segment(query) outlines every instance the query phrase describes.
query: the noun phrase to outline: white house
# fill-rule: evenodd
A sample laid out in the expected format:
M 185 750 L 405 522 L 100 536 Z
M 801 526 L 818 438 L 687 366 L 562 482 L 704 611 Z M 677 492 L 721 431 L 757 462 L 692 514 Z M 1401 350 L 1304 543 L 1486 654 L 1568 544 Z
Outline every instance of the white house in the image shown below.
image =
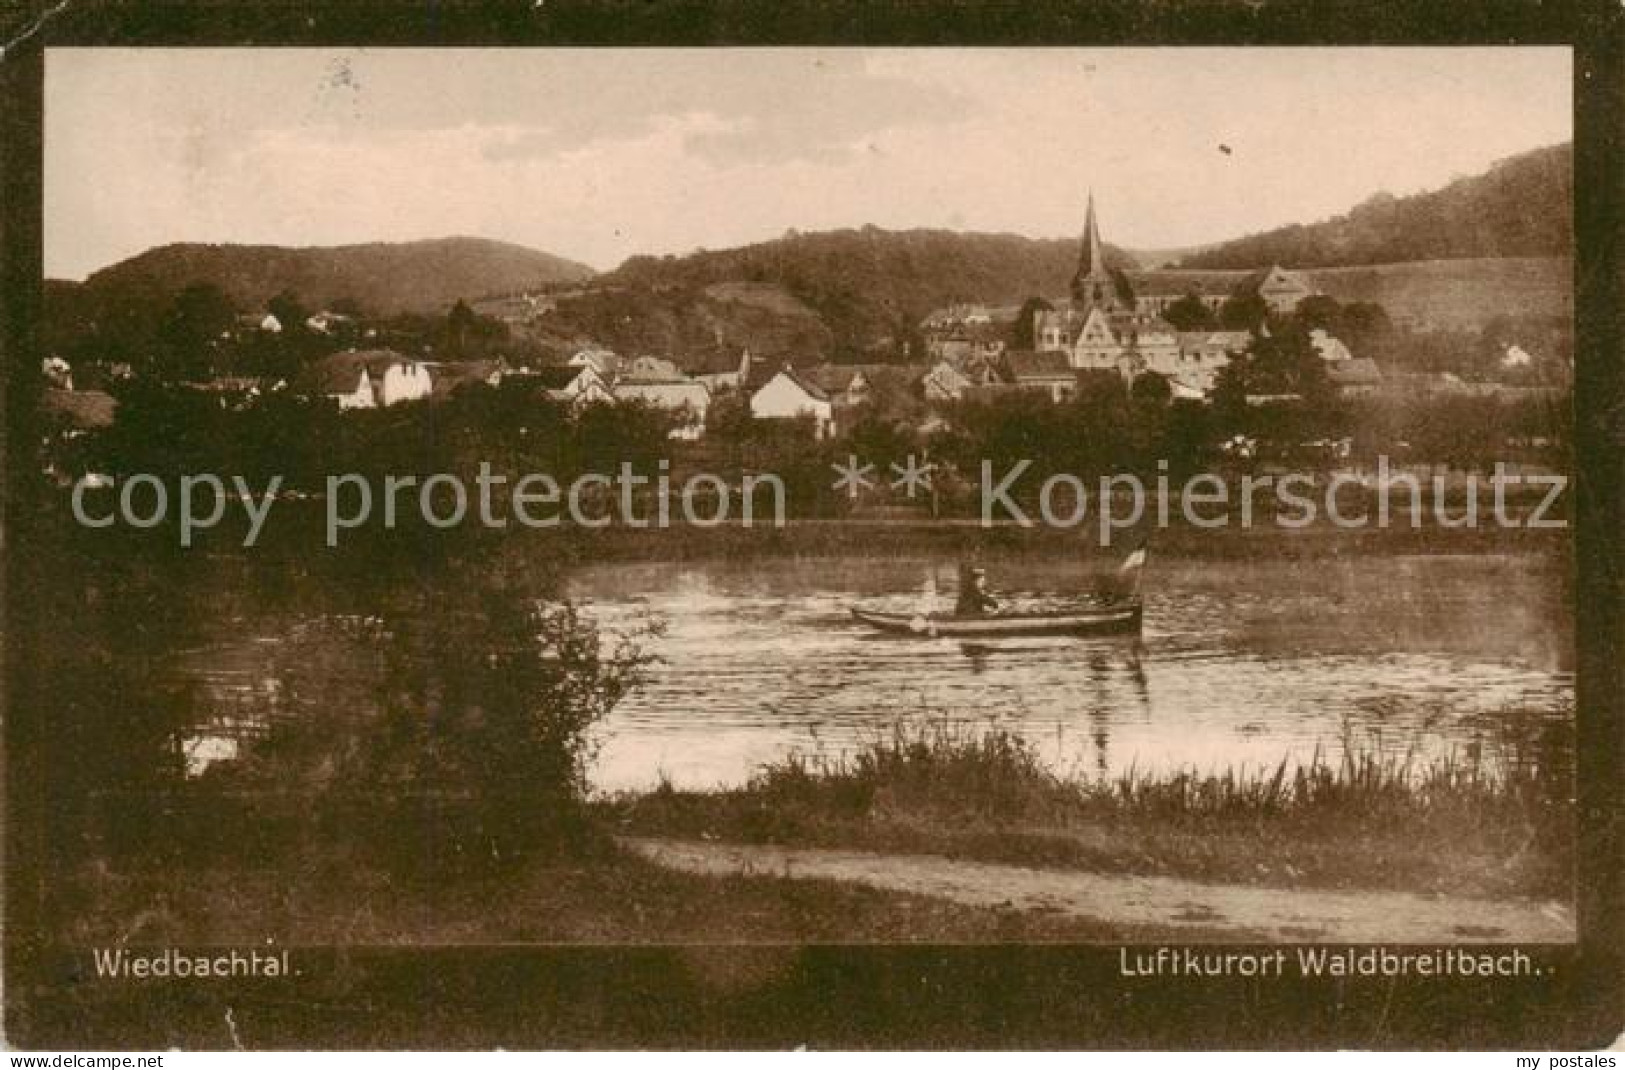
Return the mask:
M 379 408 L 377 396 L 370 377 L 364 367 L 349 367 L 324 377 L 319 390 L 320 395 L 336 403 L 340 410 Z
M 820 387 L 804 379 L 788 367 L 777 373 L 750 396 L 750 409 L 754 419 L 793 419 L 804 416 L 812 417 L 817 437 L 823 438 L 832 433 L 834 418 L 832 401 Z
M 391 350 L 368 350 L 335 353 L 313 364 L 305 375 L 304 389 L 309 395 L 325 397 L 336 402 L 343 410 L 384 407 L 428 397 L 432 393 L 433 383 L 428 367 L 422 362 Z
M 529 376 L 545 388 L 550 399 L 567 403 L 574 407 L 597 403 L 613 403 L 614 396 L 608 382 L 590 361 L 576 366 L 556 366 L 537 369 Z
M 390 361 L 384 366 L 381 375 L 375 375 L 379 403 L 385 407 L 430 396 L 433 388 L 432 378 L 427 367 L 421 362 L 408 360 Z
M 566 366 L 572 368 L 582 368 L 591 367 L 606 384 L 619 374 L 623 362 L 619 355 L 610 350 L 600 347 L 587 347 L 573 353 L 566 362 Z

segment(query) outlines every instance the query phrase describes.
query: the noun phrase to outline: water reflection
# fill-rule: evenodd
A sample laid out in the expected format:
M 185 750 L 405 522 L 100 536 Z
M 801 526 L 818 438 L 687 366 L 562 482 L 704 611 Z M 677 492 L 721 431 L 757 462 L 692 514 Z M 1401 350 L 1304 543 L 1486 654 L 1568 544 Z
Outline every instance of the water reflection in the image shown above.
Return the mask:
M 856 600 L 914 611 L 932 608 L 932 585 L 913 581 L 933 563 L 861 558 L 588 568 L 574 577 L 571 590 L 611 629 L 653 616 L 667 623 L 654 679 L 604 726 L 593 781 L 605 790 L 644 787 L 663 775 L 682 787 L 741 782 L 756 766 L 791 750 L 838 752 L 905 719 L 944 717 L 999 724 L 1024 733 L 1060 770 L 1105 774 L 1129 768 L 1261 766 L 1335 750 L 1346 731 L 1401 748 L 1441 754 L 1509 726 L 1532 733 L 1570 716 L 1572 679 L 1566 615 L 1557 568 L 1538 560 L 1477 556 L 1278 562 L 1161 561 L 1148 588 L 1144 640 L 1018 639 L 999 642 L 881 638 L 849 619 L 847 608 Z M 1011 559 L 994 565 L 1004 595 L 1034 600 L 1077 584 L 1075 562 Z
M 1394 749 L 1440 755 L 1509 732 L 1536 743 L 1548 763 L 1566 763 L 1573 694 L 1571 628 L 1558 562 L 1482 555 L 1250 561 L 1157 559 L 1148 577 L 1144 635 L 1137 639 L 1019 638 L 977 641 L 884 637 L 850 619 L 854 601 L 921 612 L 952 598 L 952 586 L 918 582 L 935 563 L 854 557 L 597 566 L 574 573 L 568 591 L 608 630 L 637 631 L 651 619 L 665 623 L 651 680 L 601 725 L 591 780 L 601 791 L 647 787 L 664 775 L 682 787 L 740 783 L 758 766 L 793 750 L 840 752 L 908 720 L 943 718 L 998 725 L 1025 734 L 1059 771 L 1098 774 L 1135 769 L 1256 767 L 1336 753 L 1345 731 Z M 181 675 L 200 686 L 202 719 L 184 754 L 192 771 L 233 754 L 237 739 L 261 732 L 282 701 L 272 688 L 279 651 L 318 610 L 290 605 L 277 613 L 221 626 L 222 641 L 181 652 L 175 660 Z M 989 562 L 1000 596 L 1036 603 L 1078 586 L 1078 565 L 1066 559 L 1010 559 Z M 335 697 L 346 689 L 345 665 L 305 667 Z

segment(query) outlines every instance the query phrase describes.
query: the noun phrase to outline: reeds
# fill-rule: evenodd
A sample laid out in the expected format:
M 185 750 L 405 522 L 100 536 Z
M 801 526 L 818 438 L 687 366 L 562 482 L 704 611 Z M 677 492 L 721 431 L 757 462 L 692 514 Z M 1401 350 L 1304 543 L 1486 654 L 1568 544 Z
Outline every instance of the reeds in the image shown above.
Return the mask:
M 760 769 L 744 792 L 781 803 L 822 803 L 846 811 L 904 806 L 1023 821 L 1119 815 L 1171 820 L 1337 817 L 1357 823 L 1397 817 L 1483 816 L 1511 811 L 1535 813 L 1567 802 L 1567 790 L 1523 746 L 1509 739 L 1424 757 L 1415 744 L 1398 753 L 1347 730 L 1334 758 L 1318 745 L 1306 762 L 1284 757 L 1272 766 L 1231 766 L 1215 770 L 1130 768 L 1109 776 L 1093 776 L 1055 771 L 1029 739 L 1003 727 L 935 719 L 923 723 L 897 724 L 840 753 L 792 754 Z

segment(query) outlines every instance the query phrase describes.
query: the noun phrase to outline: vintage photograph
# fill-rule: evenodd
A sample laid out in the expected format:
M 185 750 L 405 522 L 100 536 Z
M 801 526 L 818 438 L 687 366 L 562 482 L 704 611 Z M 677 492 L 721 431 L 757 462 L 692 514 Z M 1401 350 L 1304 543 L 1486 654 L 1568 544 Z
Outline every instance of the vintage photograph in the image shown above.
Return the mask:
M 1566 49 L 1435 49 L 1075 50 L 687 50 L 51 50 L 45 77 L 45 474 L 59 535 L 40 590 L 62 639 L 43 652 L 54 687 L 51 846 L 67 892 L 48 902 L 55 940 L 110 949 L 106 969 L 133 968 L 145 946 L 464 942 L 1097 941 L 1548 943 L 1573 939 L 1573 637 L 1566 484 L 1572 338 L 1570 60 Z
M 8 591 L 42 626 L 22 639 L 43 726 L 36 943 L 73 956 L 80 981 L 290 978 L 310 948 L 1091 945 L 1109 947 L 1118 977 L 1536 978 L 1542 949 L 1577 941 L 1573 56 L 1567 46 L 1369 48 L 47 48 L 44 56 L 38 449 L 9 467 L 38 486 L 26 583 Z

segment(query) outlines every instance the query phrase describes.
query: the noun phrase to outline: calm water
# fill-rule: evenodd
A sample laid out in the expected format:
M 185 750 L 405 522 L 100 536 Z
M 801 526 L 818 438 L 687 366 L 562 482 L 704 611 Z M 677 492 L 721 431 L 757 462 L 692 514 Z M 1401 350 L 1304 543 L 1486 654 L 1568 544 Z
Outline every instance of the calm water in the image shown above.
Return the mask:
M 791 751 L 837 753 L 904 719 L 943 718 L 997 723 L 1026 734 L 1057 767 L 1088 772 L 1171 767 L 1217 768 L 1308 759 L 1318 745 L 1335 756 L 1347 727 L 1367 744 L 1440 753 L 1498 735 L 1501 725 L 1532 735 L 1543 722 L 1571 717 L 1573 684 L 1570 630 L 1559 568 L 1539 558 L 1478 555 L 1244 562 L 1155 559 L 1145 577 L 1147 606 L 1142 640 L 1010 640 L 1004 649 L 968 651 L 956 641 L 881 638 L 850 621 L 846 608 L 856 601 L 916 609 L 925 605 L 934 573 L 944 603 L 951 601 L 953 570 L 948 561 L 849 558 L 603 566 L 575 573 L 570 589 L 609 630 L 629 629 L 653 617 L 667 629 L 650 647 L 663 659 L 648 686 L 621 707 L 602 731 L 593 780 L 602 791 L 646 787 L 663 775 L 684 788 L 740 783 L 760 764 Z M 1053 595 L 1080 587 L 1077 565 L 1070 561 L 1013 559 L 990 562 L 990 581 L 1003 594 Z

